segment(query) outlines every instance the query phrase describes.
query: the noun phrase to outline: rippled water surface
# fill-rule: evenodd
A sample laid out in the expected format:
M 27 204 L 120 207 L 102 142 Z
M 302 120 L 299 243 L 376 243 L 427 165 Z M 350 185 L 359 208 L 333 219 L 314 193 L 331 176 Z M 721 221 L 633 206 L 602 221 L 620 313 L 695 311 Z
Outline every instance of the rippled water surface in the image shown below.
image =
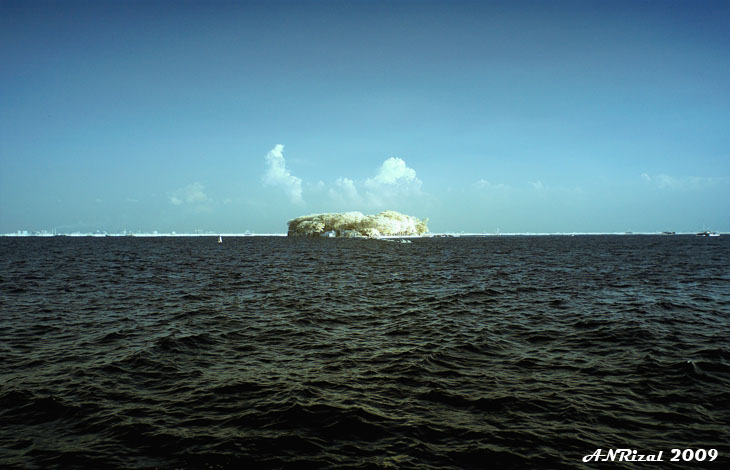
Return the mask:
M 730 237 L 658 236 L 419 238 L 409 244 L 347 239 L 228 238 L 220 246 L 214 238 L 3 238 L 0 247 L 0 466 L 23 468 L 396 468 L 441 469 L 533 468 L 729 468 L 730 444 Z M 664 464 L 582 463 L 582 457 L 598 449 L 629 448 L 645 453 L 664 451 Z M 718 449 L 720 456 L 715 462 L 668 463 L 670 448 Z

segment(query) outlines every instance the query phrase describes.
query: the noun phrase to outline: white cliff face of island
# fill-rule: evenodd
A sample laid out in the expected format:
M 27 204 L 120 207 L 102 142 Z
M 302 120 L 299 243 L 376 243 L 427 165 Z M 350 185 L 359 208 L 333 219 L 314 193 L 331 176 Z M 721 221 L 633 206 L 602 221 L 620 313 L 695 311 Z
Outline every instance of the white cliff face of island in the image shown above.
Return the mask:
M 394 211 L 384 211 L 375 215 L 364 215 L 360 212 L 331 213 L 315 214 L 296 218 L 288 222 L 288 236 L 325 236 L 378 238 L 385 236 L 418 236 L 428 232 L 427 219 L 423 220 Z

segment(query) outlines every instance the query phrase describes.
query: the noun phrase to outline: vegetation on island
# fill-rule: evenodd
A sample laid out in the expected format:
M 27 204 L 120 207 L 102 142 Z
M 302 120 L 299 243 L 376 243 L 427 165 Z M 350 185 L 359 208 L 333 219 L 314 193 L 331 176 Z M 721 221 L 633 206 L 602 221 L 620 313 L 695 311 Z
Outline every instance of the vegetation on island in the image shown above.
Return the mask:
M 296 218 L 288 222 L 288 236 L 322 236 L 378 238 L 392 236 L 419 236 L 428 232 L 427 219 L 423 220 L 394 211 L 389 210 L 373 215 L 365 215 L 360 212 L 326 213 L 309 215 Z

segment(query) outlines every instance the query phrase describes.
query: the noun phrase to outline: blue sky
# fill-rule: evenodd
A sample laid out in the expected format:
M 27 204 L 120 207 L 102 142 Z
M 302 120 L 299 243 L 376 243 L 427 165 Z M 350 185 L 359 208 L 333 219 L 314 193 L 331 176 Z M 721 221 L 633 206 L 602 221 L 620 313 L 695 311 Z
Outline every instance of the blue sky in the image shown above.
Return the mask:
M 309 213 L 354 210 L 370 213 L 391 209 L 428 219 L 432 231 L 505 232 L 696 231 L 704 227 L 730 232 L 730 2 L 617 1 L 487 2 L 448 1 L 196 2 L 0 2 L 0 233 L 28 230 L 91 231 L 151 231 L 284 232 L 288 219 Z

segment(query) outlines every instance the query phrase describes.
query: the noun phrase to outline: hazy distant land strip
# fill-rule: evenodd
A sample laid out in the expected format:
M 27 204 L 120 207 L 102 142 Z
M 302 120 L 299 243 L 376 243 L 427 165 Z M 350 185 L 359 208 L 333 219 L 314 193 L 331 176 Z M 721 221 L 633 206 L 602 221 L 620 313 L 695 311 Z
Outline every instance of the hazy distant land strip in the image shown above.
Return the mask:
M 82 232 L 58 233 L 18 231 L 10 233 L 0 234 L 0 237 L 39 237 L 43 238 L 62 237 L 191 237 L 286 237 L 288 233 L 228 233 L 207 231 L 198 233 L 153 232 L 116 233 Z M 406 235 L 396 236 L 400 238 L 427 238 L 444 236 L 448 237 L 511 236 L 574 236 L 629 235 L 697 235 L 699 232 L 677 232 L 669 233 L 656 232 L 490 232 L 433 232 L 421 235 Z M 730 235 L 730 232 L 716 232 L 719 234 Z

